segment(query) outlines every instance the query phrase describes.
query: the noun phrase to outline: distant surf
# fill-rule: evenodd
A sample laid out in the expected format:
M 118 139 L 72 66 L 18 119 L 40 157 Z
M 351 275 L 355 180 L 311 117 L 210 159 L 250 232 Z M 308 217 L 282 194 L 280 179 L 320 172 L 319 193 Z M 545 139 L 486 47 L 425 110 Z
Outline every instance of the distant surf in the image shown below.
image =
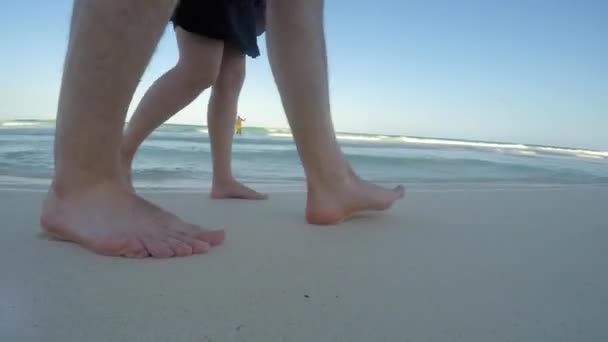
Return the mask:
M 608 184 L 608 151 L 514 143 L 443 139 L 422 137 L 349 133 L 339 132 L 337 136 L 347 158 L 364 177 L 382 183 L 435 184 L 517 184 L 521 185 L 592 184 Z M 179 187 L 184 188 L 207 187 L 211 176 L 209 140 L 207 126 L 163 125 L 142 146 L 135 163 L 135 178 L 139 185 L 151 187 Z M 234 169 L 237 176 L 244 181 L 269 186 L 302 187 L 303 175 L 290 130 L 281 128 L 244 127 L 242 136 L 236 136 L 233 149 Z M 17 120 L 0 122 L 0 183 L 27 183 L 28 178 L 33 183 L 44 183 L 52 174 L 52 147 L 54 128 L 54 121 Z

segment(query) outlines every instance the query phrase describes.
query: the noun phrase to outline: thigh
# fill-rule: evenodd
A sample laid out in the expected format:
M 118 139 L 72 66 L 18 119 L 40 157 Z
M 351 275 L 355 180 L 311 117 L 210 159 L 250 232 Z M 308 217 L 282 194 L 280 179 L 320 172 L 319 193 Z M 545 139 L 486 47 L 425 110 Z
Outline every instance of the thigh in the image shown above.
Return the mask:
M 222 63 L 224 47 L 223 41 L 206 37 L 201 35 L 195 34 L 187 31 L 178 26 L 175 30 L 179 52 L 179 62 L 181 65 L 191 69 L 212 69 L 218 72 Z

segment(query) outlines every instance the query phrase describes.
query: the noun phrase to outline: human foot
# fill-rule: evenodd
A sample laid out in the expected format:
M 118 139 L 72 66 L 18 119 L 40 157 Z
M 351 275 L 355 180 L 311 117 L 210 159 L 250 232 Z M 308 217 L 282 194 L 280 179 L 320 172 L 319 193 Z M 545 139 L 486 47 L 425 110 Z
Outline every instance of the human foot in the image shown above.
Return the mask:
M 230 198 L 239 199 L 260 200 L 264 200 L 268 198 L 268 195 L 260 193 L 233 179 L 232 180 L 223 182 L 215 181 L 213 182 L 212 189 L 210 196 L 213 199 L 226 199 Z
M 212 246 L 221 244 L 224 239 L 224 230 L 209 231 L 183 221 L 174 215 L 139 197 L 119 183 L 103 183 L 65 195 L 56 185 L 52 186 L 44 203 L 40 220 L 44 230 L 58 238 L 77 243 L 96 253 L 109 256 L 120 256 L 136 258 L 151 257 L 164 258 L 204 253 Z
M 404 197 L 405 189 L 401 184 L 393 189 L 387 189 L 361 179 L 352 172 L 349 172 L 349 176 L 344 181 L 332 183 L 327 186 L 315 186 L 309 185 L 306 210 L 306 219 L 310 224 L 325 225 L 332 225 L 337 224 L 356 213 L 364 211 L 382 211 L 389 208 L 399 199 Z

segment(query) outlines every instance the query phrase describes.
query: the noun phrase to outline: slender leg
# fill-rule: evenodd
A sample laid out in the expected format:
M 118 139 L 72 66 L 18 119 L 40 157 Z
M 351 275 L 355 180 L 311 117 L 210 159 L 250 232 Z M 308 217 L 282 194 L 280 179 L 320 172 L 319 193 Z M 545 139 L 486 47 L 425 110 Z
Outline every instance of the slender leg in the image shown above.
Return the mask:
M 149 88 L 136 109 L 127 127 L 121 148 L 121 162 L 123 173 L 131 187 L 131 176 L 132 162 L 139 147 L 152 132 L 167 120 L 188 105 L 206 89 L 213 85 L 219 72 L 223 53 L 223 41 L 212 39 L 191 33 L 177 27 L 176 34 L 180 56 L 178 64 L 163 75 Z
M 187 223 L 132 193 L 121 179 L 119 155 L 124 118 L 134 91 L 160 37 L 174 5 L 174 1 L 159 0 L 108 1 L 104 0 L 75 0 L 73 17 L 59 102 L 55 152 L 55 176 L 41 212 L 41 225 L 47 232 L 59 238 L 75 242 L 99 254 L 132 257 L 160 257 L 183 256 L 205 252 L 213 245 L 221 243 L 224 238 L 224 231 L 206 231 L 197 226 Z
M 210 197 L 215 199 L 234 198 L 259 200 L 268 198 L 265 194 L 259 193 L 237 181 L 232 174 L 231 157 L 235 121 L 239 97 L 245 77 L 246 64 L 244 55 L 234 48 L 226 46 L 219 76 L 212 89 L 208 110 L 208 124 L 213 164 L 213 182 Z
M 404 189 L 401 185 L 393 189 L 386 189 L 361 180 L 352 170 L 345 159 L 337 142 L 331 117 L 328 84 L 328 72 L 323 22 L 323 0 L 269 0 L 267 10 L 267 41 L 269 58 L 274 76 L 307 178 L 308 193 L 306 213 L 307 220 L 314 224 L 335 224 L 357 212 L 367 210 L 383 210 L 388 208 L 398 199 L 404 196 Z

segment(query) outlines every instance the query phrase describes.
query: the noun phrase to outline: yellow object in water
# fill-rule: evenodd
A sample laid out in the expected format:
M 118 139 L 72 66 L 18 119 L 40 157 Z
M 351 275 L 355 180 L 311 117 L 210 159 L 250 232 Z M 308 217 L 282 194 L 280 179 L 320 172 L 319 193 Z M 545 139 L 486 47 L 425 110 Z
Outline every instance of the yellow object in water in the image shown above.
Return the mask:
M 242 135 L 242 122 L 245 121 L 244 119 L 239 116 L 237 116 L 236 123 L 236 134 Z

